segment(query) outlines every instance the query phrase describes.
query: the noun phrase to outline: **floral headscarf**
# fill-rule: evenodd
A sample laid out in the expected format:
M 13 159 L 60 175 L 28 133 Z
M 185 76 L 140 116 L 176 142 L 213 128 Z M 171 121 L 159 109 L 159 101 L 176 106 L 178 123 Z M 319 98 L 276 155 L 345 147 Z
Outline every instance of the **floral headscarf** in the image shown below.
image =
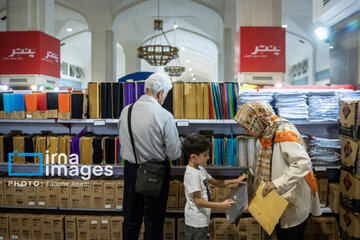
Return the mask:
M 242 106 L 237 113 L 234 119 L 236 121 L 244 128 L 259 134 L 258 138 L 262 146 L 256 164 L 256 168 L 254 184 L 256 189 L 258 187 L 261 181 L 271 181 L 271 172 L 272 150 L 273 140 L 276 142 L 292 141 L 297 142 L 303 145 L 306 150 L 302 137 L 295 126 L 284 119 L 277 116 L 274 111 L 268 103 L 264 101 L 248 102 Z M 274 137 L 275 132 L 276 132 L 276 136 Z

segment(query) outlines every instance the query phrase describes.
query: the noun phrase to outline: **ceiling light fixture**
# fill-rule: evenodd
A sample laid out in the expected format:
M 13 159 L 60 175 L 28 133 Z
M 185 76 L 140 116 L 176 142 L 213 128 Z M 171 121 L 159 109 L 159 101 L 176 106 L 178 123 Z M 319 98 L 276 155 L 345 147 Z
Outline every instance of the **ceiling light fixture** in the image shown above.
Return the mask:
M 335 48 L 333 46 L 329 46 L 330 50 L 331 49 Z
M 178 48 L 171 46 L 163 30 L 163 21 L 159 17 L 159 0 L 158 1 L 158 19 L 154 19 L 154 29 L 149 38 L 146 39 L 137 50 L 138 50 L 138 57 L 147 61 L 150 65 L 157 66 L 163 66 L 170 62 L 173 58 L 177 56 L 178 52 Z
M 314 31 L 317 36 L 320 40 L 323 40 L 327 38 L 328 36 L 328 32 L 326 28 L 322 27 L 318 27 L 318 28 L 314 30 L 316 31 Z
M 177 77 L 181 76 L 181 74 L 185 71 L 185 67 L 182 66 L 180 61 L 179 58 L 178 54 L 177 54 L 169 64 L 169 65 L 164 68 L 164 71 L 168 73 L 169 76 L 174 77 L 174 76 Z M 174 38 L 174 46 L 176 46 L 176 28 L 174 27 L 174 32 L 173 30 Z M 176 17 L 174 17 L 174 26 L 176 26 L 177 26 L 176 21 Z
M 285 28 L 289 27 L 287 26 L 289 25 L 284 24 L 280 27 Z
M 66 31 L 71 32 L 74 30 L 71 28 L 70 21 L 72 20 L 69 19 L 67 23 L 68 26 L 67 27 Z

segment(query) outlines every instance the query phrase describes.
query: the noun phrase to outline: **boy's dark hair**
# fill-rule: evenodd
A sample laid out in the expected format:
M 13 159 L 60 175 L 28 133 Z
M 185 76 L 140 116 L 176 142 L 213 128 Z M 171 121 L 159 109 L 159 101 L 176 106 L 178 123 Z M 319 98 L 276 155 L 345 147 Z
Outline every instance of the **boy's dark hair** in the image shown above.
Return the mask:
M 184 155 L 185 159 L 189 159 L 191 154 L 195 154 L 198 155 L 207 151 L 210 150 L 212 145 L 208 139 L 204 136 L 197 133 L 192 133 L 187 135 L 182 144 L 182 151 Z

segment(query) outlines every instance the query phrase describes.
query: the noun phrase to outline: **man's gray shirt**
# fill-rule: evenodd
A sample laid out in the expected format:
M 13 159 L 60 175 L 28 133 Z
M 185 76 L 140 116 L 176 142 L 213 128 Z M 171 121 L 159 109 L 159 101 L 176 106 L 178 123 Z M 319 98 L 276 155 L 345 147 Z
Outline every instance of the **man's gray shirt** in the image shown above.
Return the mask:
M 151 96 L 143 95 L 134 105 L 132 110 L 131 123 L 138 162 L 141 163 L 152 160 L 165 160 L 166 156 L 170 160 L 174 160 L 180 157 L 181 153 L 180 142 L 178 133 L 173 116 L 173 115 L 161 106 L 156 99 Z M 128 111 L 130 104 L 122 110 L 118 123 L 119 127 L 119 138 L 121 146 L 120 153 L 122 158 L 132 163 L 135 163 L 135 159 L 133 155 L 133 151 L 129 134 L 128 125 Z

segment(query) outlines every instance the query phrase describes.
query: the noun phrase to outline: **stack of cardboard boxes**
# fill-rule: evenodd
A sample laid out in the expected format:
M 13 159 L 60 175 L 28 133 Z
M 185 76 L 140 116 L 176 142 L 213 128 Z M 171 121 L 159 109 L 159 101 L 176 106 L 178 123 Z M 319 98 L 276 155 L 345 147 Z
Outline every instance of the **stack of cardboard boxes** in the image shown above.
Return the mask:
M 339 212 L 340 224 L 340 234 L 342 239 L 360 239 L 360 164 L 359 160 L 360 128 L 360 101 L 341 101 L 340 108 L 340 124 L 341 122 L 340 134 L 347 136 L 342 138 L 342 147 L 341 152 L 342 164 L 342 168 L 340 176 L 340 190 L 341 194 L 340 201 L 341 204 Z

